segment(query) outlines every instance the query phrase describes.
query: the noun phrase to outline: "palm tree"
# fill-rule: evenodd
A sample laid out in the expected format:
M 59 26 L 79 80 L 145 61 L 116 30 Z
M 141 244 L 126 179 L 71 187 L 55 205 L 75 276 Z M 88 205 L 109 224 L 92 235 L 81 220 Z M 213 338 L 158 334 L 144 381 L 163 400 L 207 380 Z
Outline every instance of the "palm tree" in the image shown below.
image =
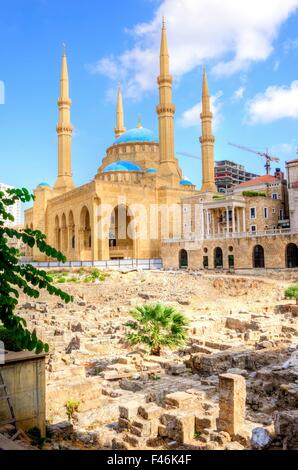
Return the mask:
M 160 304 L 150 305 L 146 304 L 137 307 L 130 311 L 131 314 L 135 321 L 130 321 L 125 324 L 134 331 L 127 334 L 127 340 L 131 345 L 144 344 L 149 347 L 152 355 L 160 356 L 161 346 L 166 346 L 172 348 L 184 345 L 187 335 L 187 331 L 186 327 L 188 323 L 187 319 L 182 313 L 171 307 Z

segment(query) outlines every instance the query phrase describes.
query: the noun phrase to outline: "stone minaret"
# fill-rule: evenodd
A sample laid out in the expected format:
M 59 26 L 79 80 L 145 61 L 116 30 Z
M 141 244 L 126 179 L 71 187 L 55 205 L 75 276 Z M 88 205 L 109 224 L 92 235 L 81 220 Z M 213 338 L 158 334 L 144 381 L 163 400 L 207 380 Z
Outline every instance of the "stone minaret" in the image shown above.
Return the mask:
M 172 77 L 170 73 L 168 48 L 166 31 L 164 18 L 163 17 L 160 53 L 160 74 L 157 80 L 159 87 L 159 103 L 156 109 L 159 120 L 159 146 L 160 156 L 161 172 L 165 175 L 177 175 L 177 167 L 175 159 L 174 140 L 174 122 L 175 106 L 172 102 Z
M 65 48 L 64 49 L 62 59 L 61 75 L 60 82 L 60 96 L 58 100 L 59 116 L 59 121 L 56 128 L 58 137 L 58 177 L 55 184 L 55 189 L 64 192 L 68 191 L 74 188 L 74 183 L 72 177 L 71 148 L 73 128 L 70 119 L 71 100 L 69 97 L 69 83 L 67 63 Z
M 212 118 L 213 116 L 210 110 L 210 98 L 208 90 L 208 82 L 207 78 L 206 69 L 204 69 L 203 81 L 202 94 L 202 111 L 200 116 L 202 124 L 202 135 L 200 138 L 201 147 L 202 151 L 202 185 L 201 192 L 216 192 L 215 180 L 214 171 L 214 145 L 215 139 L 212 133 Z
M 116 122 L 115 135 L 116 139 L 127 130 L 125 128 L 124 125 L 124 115 L 123 106 L 122 95 L 120 87 L 120 83 L 118 86 L 118 96 L 117 103 Z

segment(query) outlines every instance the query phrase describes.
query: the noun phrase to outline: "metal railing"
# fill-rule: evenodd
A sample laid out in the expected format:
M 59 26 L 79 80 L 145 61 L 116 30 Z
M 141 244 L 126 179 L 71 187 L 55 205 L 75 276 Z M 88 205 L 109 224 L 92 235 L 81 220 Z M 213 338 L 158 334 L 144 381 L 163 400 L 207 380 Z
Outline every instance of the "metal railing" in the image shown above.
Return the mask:
M 48 261 L 40 262 L 22 261 L 22 264 L 29 264 L 29 263 L 35 267 L 42 268 L 70 268 L 89 267 L 93 267 L 105 269 L 113 268 L 114 269 L 133 269 L 137 268 L 145 270 L 159 270 L 163 268 L 162 260 L 159 258 L 153 258 L 151 259 L 117 259 L 113 260 L 93 261 L 68 261 L 65 263 Z
M 204 236 L 191 235 L 191 236 L 183 238 L 181 237 L 177 237 L 169 239 L 162 239 L 162 243 L 171 243 L 194 242 L 201 242 L 204 240 L 218 240 L 231 239 L 248 238 L 252 238 L 268 236 L 296 235 L 298 235 L 298 229 L 292 229 L 270 229 L 262 231 L 238 232 L 233 232 L 217 234 L 204 234 Z

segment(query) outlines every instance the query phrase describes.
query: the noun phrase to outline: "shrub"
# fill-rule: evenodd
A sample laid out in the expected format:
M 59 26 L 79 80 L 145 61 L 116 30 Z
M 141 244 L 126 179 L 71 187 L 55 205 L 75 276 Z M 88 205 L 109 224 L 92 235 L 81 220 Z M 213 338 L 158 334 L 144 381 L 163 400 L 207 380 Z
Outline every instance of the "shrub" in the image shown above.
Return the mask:
M 286 289 L 285 293 L 285 297 L 287 298 L 291 298 L 296 299 L 296 303 L 298 306 L 298 284 L 292 284 Z
M 137 307 L 130 312 L 135 321 L 129 321 L 125 325 L 134 331 L 127 334 L 127 340 L 132 345 L 136 345 L 141 343 L 149 347 L 151 354 L 159 356 L 163 345 L 172 348 L 182 346 L 185 342 L 187 335 L 186 327 L 188 322 L 185 316 L 174 308 L 160 304 L 150 305 L 145 305 Z
M 79 407 L 80 403 L 79 401 L 71 400 L 69 400 L 65 405 L 66 409 L 66 413 L 69 421 L 71 421 L 73 418 L 74 413 L 77 412 Z
M 254 191 L 243 191 L 242 194 L 243 196 L 248 197 L 265 197 L 267 196 L 266 193 L 262 192 Z
M 6 330 L 4 334 L 9 335 L 14 346 L 21 349 L 27 349 L 39 353 L 43 351 L 48 351 L 49 347 L 37 338 L 35 331 L 31 332 L 27 329 L 27 325 L 26 321 L 15 313 L 20 291 L 32 298 L 36 299 L 39 297 L 41 289 L 45 289 L 49 294 L 58 296 L 67 303 L 72 300 L 72 296 L 55 287 L 52 282 L 52 277 L 42 270 L 36 268 L 30 264 L 22 264 L 21 259 L 21 254 L 18 249 L 9 246 L 9 239 L 16 238 L 31 248 L 35 246 L 48 257 L 55 259 L 60 262 L 65 262 L 66 259 L 64 255 L 46 243 L 46 236 L 38 230 L 26 229 L 19 230 L 8 226 L 7 221 L 14 221 L 14 217 L 9 212 L 9 208 L 14 205 L 16 201 L 20 201 L 24 203 L 34 200 L 34 196 L 30 194 L 26 187 L 21 189 L 9 189 L 4 192 L 0 191 L 0 320 Z
M 17 352 L 22 350 L 23 349 L 19 347 L 11 331 L 6 328 L 2 326 L 0 326 L 0 341 L 2 341 L 6 350 L 13 351 Z
M 31 439 L 31 444 L 38 447 L 41 451 L 46 442 L 50 442 L 50 439 L 46 437 L 43 437 L 42 438 L 40 429 L 37 427 L 32 427 L 34 428 L 30 428 L 27 432 L 28 435 Z

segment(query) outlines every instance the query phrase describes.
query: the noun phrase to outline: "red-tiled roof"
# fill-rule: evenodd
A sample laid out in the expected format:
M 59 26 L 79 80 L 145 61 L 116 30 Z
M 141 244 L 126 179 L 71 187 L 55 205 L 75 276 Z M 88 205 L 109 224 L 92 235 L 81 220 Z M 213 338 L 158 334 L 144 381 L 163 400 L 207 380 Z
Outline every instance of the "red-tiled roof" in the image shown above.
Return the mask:
M 290 160 L 286 162 L 286 165 L 294 163 L 297 163 L 298 161 L 298 159 L 292 159 L 294 160 Z
M 245 182 L 241 183 L 238 187 L 246 187 L 255 186 L 255 185 L 271 183 L 280 182 L 280 179 L 276 178 L 275 176 L 269 175 L 263 175 Z

